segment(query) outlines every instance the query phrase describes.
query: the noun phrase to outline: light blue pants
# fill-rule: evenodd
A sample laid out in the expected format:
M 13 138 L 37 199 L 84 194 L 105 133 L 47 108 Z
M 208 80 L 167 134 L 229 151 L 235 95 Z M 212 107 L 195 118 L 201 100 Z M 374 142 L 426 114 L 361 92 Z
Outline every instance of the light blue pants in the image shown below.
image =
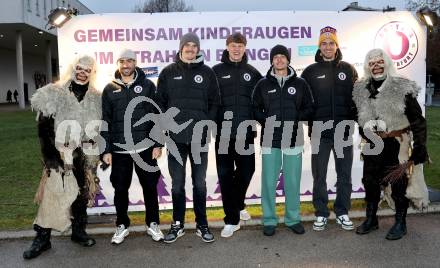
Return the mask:
M 262 188 L 261 199 L 263 214 L 263 225 L 277 225 L 278 221 L 275 208 L 276 200 L 276 189 L 281 169 L 283 171 L 284 179 L 285 207 L 285 225 L 290 226 L 299 223 L 301 219 L 300 214 L 300 186 L 302 167 L 302 156 L 303 146 L 285 149 L 275 148 L 262 148 Z

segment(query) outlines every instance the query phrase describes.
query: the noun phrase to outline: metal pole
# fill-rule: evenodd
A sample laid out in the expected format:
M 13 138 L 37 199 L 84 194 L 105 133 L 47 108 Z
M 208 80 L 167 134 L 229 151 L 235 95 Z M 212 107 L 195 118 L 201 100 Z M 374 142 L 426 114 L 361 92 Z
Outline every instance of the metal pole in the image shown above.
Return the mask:
M 22 38 L 21 31 L 17 31 L 16 34 L 16 54 L 17 74 L 17 81 L 18 85 L 17 86 L 18 96 L 18 100 L 20 109 L 25 109 L 24 88 L 23 62 L 22 43 Z

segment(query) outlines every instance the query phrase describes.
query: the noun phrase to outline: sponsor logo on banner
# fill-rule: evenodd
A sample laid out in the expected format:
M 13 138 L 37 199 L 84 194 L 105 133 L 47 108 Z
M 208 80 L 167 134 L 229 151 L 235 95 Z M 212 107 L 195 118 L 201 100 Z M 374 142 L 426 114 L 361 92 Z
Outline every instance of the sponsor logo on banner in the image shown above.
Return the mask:
M 406 67 L 413 61 L 417 54 L 418 50 L 418 40 L 417 36 L 415 32 L 407 23 L 399 21 L 393 21 L 382 26 L 377 33 L 375 39 L 375 47 L 379 47 L 384 49 L 393 61 L 398 70 Z
M 142 92 L 143 89 L 142 86 L 138 85 L 134 87 L 134 92 L 138 94 Z
M 342 72 L 341 71 L 338 75 L 338 78 L 342 81 L 344 81 L 346 78 L 346 74 Z
M 157 66 L 152 66 L 154 67 L 146 67 L 141 69 L 145 72 L 146 77 L 150 78 L 153 77 L 158 77 L 159 73 L 158 68 Z
M 243 75 L 244 80 L 246 81 L 250 81 L 251 79 L 251 78 L 250 74 L 246 73 Z
M 315 55 L 317 50 L 318 50 L 318 46 L 314 45 L 312 46 L 298 46 L 298 56 L 313 56 Z
M 194 81 L 197 83 L 202 83 L 203 81 L 203 77 L 201 75 L 197 75 L 194 77 Z
M 289 87 L 288 90 L 288 92 L 290 95 L 294 95 L 296 93 L 296 89 L 293 87 Z

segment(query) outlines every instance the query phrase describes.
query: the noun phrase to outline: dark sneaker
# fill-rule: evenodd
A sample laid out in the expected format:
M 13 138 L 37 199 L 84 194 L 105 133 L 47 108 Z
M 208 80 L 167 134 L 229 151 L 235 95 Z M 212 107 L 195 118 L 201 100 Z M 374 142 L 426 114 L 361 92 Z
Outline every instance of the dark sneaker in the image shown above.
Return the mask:
M 214 242 L 215 240 L 214 236 L 210 231 L 208 226 L 207 225 L 203 225 L 201 226 L 197 226 L 196 235 L 200 237 L 201 237 L 202 240 L 207 243 Z
M 296 234 L 304 234 L 305 232 L 305 230 L 302 224 L 300 223 L 296 223 L 298 224 L 295 224 L 287 227 L 291 230 Z
M 266 236 L 273 236 L 275 234 L 276 226 L 270 225 L 265 225 L 267 226 L 263 226 L 263 234 Z
M 183 224 L 182 224 L 178 221 L 174 222 L 176 223 L 171 224 L 171 227 L 167 235 L 165 236 L 164 241 L 166 243 L 172 243 L 176 241 L 177 239 L 178 238 L 184 235 L 185 233 Z

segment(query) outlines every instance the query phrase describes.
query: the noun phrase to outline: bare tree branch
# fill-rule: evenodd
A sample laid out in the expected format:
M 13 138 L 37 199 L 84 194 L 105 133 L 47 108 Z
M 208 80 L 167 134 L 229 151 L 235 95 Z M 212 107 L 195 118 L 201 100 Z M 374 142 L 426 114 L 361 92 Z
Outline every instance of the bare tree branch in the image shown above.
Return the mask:
M 153 13 L 174 12 L 185 12 L 192 11 L 193 7 L 190 5 L 186 5 L 185 1 L 181 0 L 151 0 L 144 2 L 144 4 L 136 5 L 133 11 L 135 12 L 142 13 Z

